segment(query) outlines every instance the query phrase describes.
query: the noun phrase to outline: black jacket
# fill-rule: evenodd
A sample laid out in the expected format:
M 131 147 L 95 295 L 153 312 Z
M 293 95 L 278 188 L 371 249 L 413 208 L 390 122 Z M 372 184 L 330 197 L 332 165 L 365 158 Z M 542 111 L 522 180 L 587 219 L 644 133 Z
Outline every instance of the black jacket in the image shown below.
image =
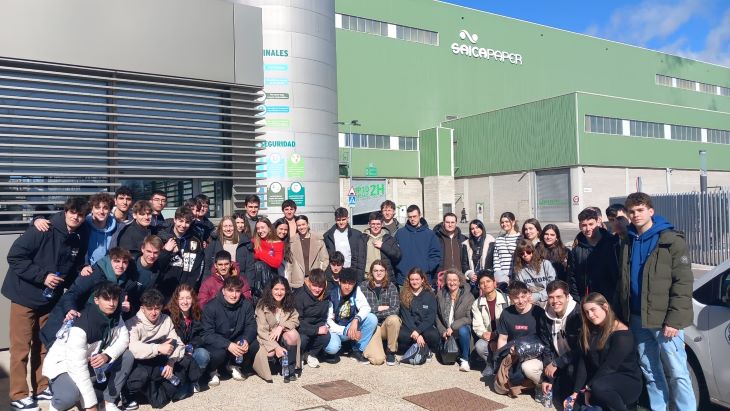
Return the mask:
M 60 328 L 68 311 L 73 310 L 79 311 L 89 303 L 93 303 L 93 294 L 96 286 L 106 281 L 110 281 L 118 285 L 122 290 L 119 299 L 119 307 L 127 296 L 131 306 L 130 312 L 122 313 L 125 320 L 135 315 L 139 309 L 139 300 L 142 290 L 140 285 L 131 275 L 130 269 L 119 277 L 114 274 L 109 257 L 106 256 L 94 265 L 92 273 L 88 276 L 78 276 L 74 282 L 52 310 L 46 323 L 40 332 L 41 341 L 49 348 L 55 340 L 55 334 Z
M 427 329 L 436 327 L 436 323 L 438 307 L 436 296 L 433 292 L 424 290 L 418 296 L 414 296 L 409 308 L 401 303 L 400 310 L 400 316 L 403 322 L 402 326 L 409 332 L 416 331 L 421 335 Z
M 141 255 L 141 248 L 144 238 L 153 232 L 152 227 L 143 227 L 134 220 L 124 225 L 121 228 L 117 230 L 112 239 L 110 248 L 117 247 L 122 247 L 131 252 L 133 259 Z
M 245 275 L 249 282 L 249 284 L 253 284 L 255 273 L 253 250 L 253 246 L 250 238 L 246 235 L 241 233 L 239 236 L 239 243 L 236 250 L 235 260 L 239 265 L 241 275 Z M 220 237 L 216 237 L 205 249 L 205 265 L 208 269 L 203 273 L 203 280 L 210 276 L 211 271 L 210 268 L 214 266 L 215 260 L 215 256 L 219 251 L 224 250 Z
M 554 343 L 553 345 L 552 326 L 554 322 L 551 315 L 547 312 L 550 308 L 546 308 L 546 313 L 545 320 L 539 328 L 540 338 L 546 346 L 551 348 L 543 355 L 542 359 L 545 367 L 551 362 L 555 362 L 555 364 L 559 369 L 564 368 L 571 364 L 576 365 L 577 361 L 577 356 L 581 354 L 579 345 L 582 329 L 581 305 L 578 301 L 571 312 L 567 313 L 563 320 L 565 324 L 564 328 L 565 338 L 569 346 L 570 350 L 559 357 Z
M 195 348 L 203 346 L 203 331 L 202 320 L 192 320 L 189 326 L 186 325 L 184 318 L 179 318 L 179 325 L 175 325 L 175 330 L 183 345 L 192 344 Z
M 443 223 L 438 223 L 433 229 L 434 233 L 439 241 L 441 248 L 441 260 L 437 271 L 442 271 L 451 267 L 446 267 L 445 264 L 447 254 L 452 248 L 449 243 L 453 242 L 455 246 L 454 249 L 459 250 L 456 254 L 452 256 L 454 263 L 454 268 L 463 270 L 465 263 L 468 267 L 468 261 L 463 261 L 463 256 L 462 243 L 468 239 L 465 235 L 462 234 L 460 228 L 456 227 L 453 238 L 444 232 Z
M 295 306 L 299 315 L 299 333 L 303 335 L 312 336 L 317 335 L 319 327 L 326 325 L 329 306 L 328 290 L 323 290 L 323 299 L 319 300 L 313 296 L 307 284 L 295 290 L 294 293 Z
M 215 229 L 214 225 L 206 216 L 201 220 L 196 220 L 192 221 L 190 229 L 194 231 L 195 235 L 205 241 L 209 241 L 210 238 Z
M 244 338 L 250 345 L 257 336 L 257 326 L 254 317 L 254 309 L 249 301 L 242 296 L 236 304 L 230 304 L 225 300 L 221 291 L 205 307 L 203 312 L 202 327 L 203 328 L 202 335 L 204 346 L 219 350 L 226 350 L 231 342 L 238 342 Z
M 571 252 L 570 265 L 568 272 L 568 276 L 571 294 L 575 300 L 579 301 L 590 292 L 598 292 L 604 295 L 609 303 L 615 305 L 617 285 L 619 278 L 618 258 L 619 254 L 619 238 L 610 234 L 604 228 L 599 228 L 602 236 L 599 242 L 593 248 L 583 234 L 579 233 L 576 239 L 576 244 Z
M 358 230 L 348 226 L 348 236 L 351 253 L 351 267 L 357 271 L 359 276 L 363 276 L 366 260 L 366 244 L 363 240 L 362 232 Z M 332 256 L 335 251 L 334 233 L 337 228 L 334 224 L 324 235 L 324 241 L 329 256 Z
M 162 269 L 161 277 L 158 283 L 158 289 L 169 299 L 178 285 L 184 283 L 188 284 L 197 290 L 199 287 L 205 268 L 205 253 L 201 239 L 194 235 L 193 230 L 188 230 L 181 238 L 176 238 L 173 225 L 165 234 L 166 238 L 175 238 L 178 244 L 179 249 L 177 253 L 173 253 L 168 265 Z
M 84 223 L 75 232 L 69 233 L 66 226 L 64 213 L 57 213 L 50 217 L 51 226 L 47 232 L 40 232 L 34 227 L 29 227 L 23 235 L 16 239 L 8 252 L 7 257 L 9 268 L 2 286 L 2 294 L 11 301 L 42 313 L 49 313 L 62 294 L 64 287 L 69 287 L 75 280 L 84 263 L 87 252 L 88 242 L 88 229 Z M 45 288 L 44 282 L 48 273 L 60 272 L 64 281 L 55 291 L 53 298 L 48 300 L 41 294 Z
M 380 255 L 379 259 L 383 261 L 389 277 L 389 281 L 395 283 L 396 280 L 395 275 L 395 265 L 401 260 L 401 251 L 397 241 L 394 237 L 385 230 L 383 230 L 382 243 L 380 250 Z M 362 234 L 362 239 L 365 249 L 363 265 L 367 262 L 367 244 L 370 237 L 368 228 Z M 370 267 L 364 267 L 364 271 L 369 270 Z

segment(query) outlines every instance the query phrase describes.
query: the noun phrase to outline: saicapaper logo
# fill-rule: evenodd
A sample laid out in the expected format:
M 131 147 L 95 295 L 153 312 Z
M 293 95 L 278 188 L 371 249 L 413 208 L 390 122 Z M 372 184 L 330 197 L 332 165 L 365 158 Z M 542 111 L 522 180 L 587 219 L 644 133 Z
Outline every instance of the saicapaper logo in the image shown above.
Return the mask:
M 471 33 L 466 30 L 461 30 L 459 33 L 459 37 L 463 40 L 467 40 L 472 44 L 468 44 L 455 42 L 451 45 L 451 49 L 454 54 L 467 56 L 480 59 L 494 60 L 502 62 L 508 61 L 513 64 L 523 65 L 522 54 L 481 47 L 474 45 L 479 41 L 479 36 L 475 33 Z

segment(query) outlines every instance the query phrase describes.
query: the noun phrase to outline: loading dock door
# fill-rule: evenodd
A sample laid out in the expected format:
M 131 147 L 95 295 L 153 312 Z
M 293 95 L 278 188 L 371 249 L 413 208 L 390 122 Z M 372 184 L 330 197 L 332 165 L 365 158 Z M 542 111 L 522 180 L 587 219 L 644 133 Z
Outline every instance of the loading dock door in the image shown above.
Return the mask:
M 542 222 L 565 222 L 570 221 L 570 178 L 569 169 L 536 171 L 536 202 L 537 218 Z

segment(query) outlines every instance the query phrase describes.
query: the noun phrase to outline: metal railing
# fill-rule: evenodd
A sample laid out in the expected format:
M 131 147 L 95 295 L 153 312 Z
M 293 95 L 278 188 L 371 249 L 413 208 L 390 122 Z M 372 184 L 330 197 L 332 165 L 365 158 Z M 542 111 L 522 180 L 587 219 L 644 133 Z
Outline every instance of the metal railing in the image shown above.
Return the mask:
M 656 214 L 663 216 L 674 225 L 675 229 L 684 233 L 687 241 L 691 259 L 693 263 L 708 265 L 718 265 L 724 261 L 730 259 L 730 191 L 723 189 L 722 191 L 703 193 L 698 192 L 663 194 L 651 195 Z M 610 197 L 610 204 L 618 203 L 623 204 L 627 197 Z

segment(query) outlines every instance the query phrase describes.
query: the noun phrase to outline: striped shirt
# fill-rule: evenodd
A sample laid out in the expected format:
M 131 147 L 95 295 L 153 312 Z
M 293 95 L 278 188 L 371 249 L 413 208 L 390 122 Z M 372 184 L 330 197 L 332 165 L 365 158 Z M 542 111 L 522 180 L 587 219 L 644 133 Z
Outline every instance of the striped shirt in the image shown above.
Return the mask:
M 495 273 L 495 280 L 498 282 L 508 282 L 508 278 L 511 270 L 514 251 L 515 251 L 517 241 L 520 236 L 517 232 L 514 234 L 502 234 L 497 237 L 495 241 L 493 266 Z

